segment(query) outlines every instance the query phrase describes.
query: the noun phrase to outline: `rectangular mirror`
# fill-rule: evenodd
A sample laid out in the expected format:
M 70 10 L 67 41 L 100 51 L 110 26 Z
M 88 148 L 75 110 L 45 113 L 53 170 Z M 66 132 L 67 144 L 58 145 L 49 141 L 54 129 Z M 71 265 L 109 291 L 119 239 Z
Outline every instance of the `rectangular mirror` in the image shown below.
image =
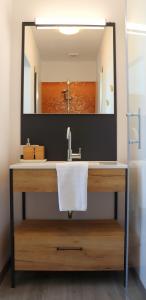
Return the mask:
M 115 27 L 114 23 L 110 23 L 105 26 L 52 26 L 42 26 L 36 27 L 35 23 L 23 23 L 22 71 L 22 113 L 25 114 L 114 114 L 116 105 L 116 73 L 115 42 Z

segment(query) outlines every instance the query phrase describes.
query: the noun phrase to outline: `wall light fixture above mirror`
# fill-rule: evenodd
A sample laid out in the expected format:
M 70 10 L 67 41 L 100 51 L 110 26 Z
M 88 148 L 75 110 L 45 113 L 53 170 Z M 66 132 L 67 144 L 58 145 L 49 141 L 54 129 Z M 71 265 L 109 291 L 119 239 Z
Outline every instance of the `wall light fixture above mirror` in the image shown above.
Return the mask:
M 116 71 L 115 36 L 115 23 L 106 23 L 102 19 L 102 23 L 89 25 L 56 25 L 54 24 L 48 25 L 47 22 L 42 25 L 39 21 L 33 23 L 23 22 L 22 67 L 22 113 L 27 114 L 114 114 L 116 105 Z

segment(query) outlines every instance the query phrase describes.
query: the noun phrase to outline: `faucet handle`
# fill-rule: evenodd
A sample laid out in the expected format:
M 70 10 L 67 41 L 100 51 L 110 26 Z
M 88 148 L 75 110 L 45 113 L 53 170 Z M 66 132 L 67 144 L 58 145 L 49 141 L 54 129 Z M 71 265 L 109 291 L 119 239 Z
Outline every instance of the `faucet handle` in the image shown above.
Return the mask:
M 79 159 L 80 161 L 81 157 L 81 148 L 79 148 L 79 152 L 77 153 L 71 153 L 71 158 L 74 159 Z

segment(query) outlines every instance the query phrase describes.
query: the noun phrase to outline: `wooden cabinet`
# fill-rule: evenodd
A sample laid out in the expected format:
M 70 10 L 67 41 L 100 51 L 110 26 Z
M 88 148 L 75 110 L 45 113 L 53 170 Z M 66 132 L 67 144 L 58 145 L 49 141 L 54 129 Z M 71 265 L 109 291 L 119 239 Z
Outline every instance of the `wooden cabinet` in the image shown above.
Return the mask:
M 15 270 L 39 270 L 62 271 L 77 271 L 90 270 L 94 271 L 101 270 L 123 270 L 124 264 L 124 232 L 120 225 L 115 220 L 89 221 L 50 221 L 26 220 L 16 227 L 15 232 Z
M 11 279 L 12 287 L 15 287 L 15 271 L 25 270 L 74 271 L 81 271 L 118 270 L 124 270 L 124 281 L 126 284 L 128 263 L 127 240 L 127 234 L 128 230 L 127 223 L 127 212 L 128 206 L 126 193 L 127 171 L 125 168 L 99 168 L 97 169 L 89 169 L 88 178 L 88 191 L 93 192 L 117 192 L 125 192 L 125 226 L 124 228 L 119 225 L 117 218 L 113 216 L 112 220 L 100 220 L 91 221 L 87 220 L 81 221 L 68 220 L 64 221 L 36 220 L 26 220 L 25 215 L 25 192 L 57 192 L 57 177 L 55 169 L 10 169 L 10 210 L 11 232 Z M 19 225 L 15 226 L 14 219 L 14 192 L 22 192 L 22 212 L 23 220 Z M 115 206 L 117 211 L 117 197 L 116 199 Z

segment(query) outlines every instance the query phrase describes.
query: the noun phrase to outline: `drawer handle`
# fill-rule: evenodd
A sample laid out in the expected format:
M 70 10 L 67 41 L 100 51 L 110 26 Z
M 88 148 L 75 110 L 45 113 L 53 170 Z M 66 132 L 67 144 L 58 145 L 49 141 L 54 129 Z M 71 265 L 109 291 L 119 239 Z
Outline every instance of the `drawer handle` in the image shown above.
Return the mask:
M 57 251 L 64 251 L 68 250 L 66 251 L 70 250 L 68 251 L 73 250 L 77 251 L 81 251 L 84 249 L 81 247 L 57 247 Z

